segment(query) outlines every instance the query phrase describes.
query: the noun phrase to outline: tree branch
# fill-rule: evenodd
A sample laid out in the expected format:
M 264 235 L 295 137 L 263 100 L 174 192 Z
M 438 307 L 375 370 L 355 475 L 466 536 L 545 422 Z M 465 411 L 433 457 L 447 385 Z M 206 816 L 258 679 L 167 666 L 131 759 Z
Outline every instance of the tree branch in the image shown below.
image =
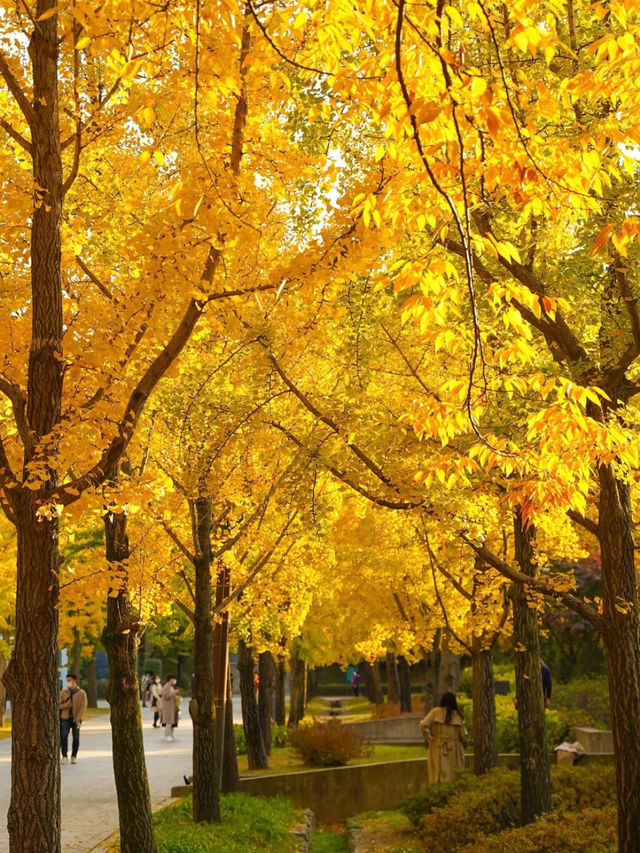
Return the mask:
M 463 541 L 488 565 L 495 569 L 508 579 L 529 588 L 534 591 L 561 601 L 570 609 L 577 613 L 601 631 L 605 623 L 604 617 L 582 599 L 575 595 L 555 589 L 538 578 L 533 578 L 513 567 L 500 558 L 483 545 L 478 545 L 469 539 L 465 534 L 460 534 Z
M 285 434 L 289 440 L 305 452 L 311 459 L 316 459 L 337 479 L 343 482 L 353 490 L 375 504 L 387 508 L 397 510 L 412 510 L 424 506 L 424 502 L 397 501 L 378 496 L 356 482 L 341 470 L 320 458 L 319 449 L 311 450 L 298 438 L 285 427 L 277 422 L 271 421 L 268 424 Z
M 16 426 L 24 447 L 29 456 L 33 445 L 27 418 L 26 409 L 27 399 L 26 392 L 23 392 L 19 385 L 4 374 L 0 373 L 0 391 L 10 400 Z
M 182 541 L 171 527 L 164 519 L 160 519 L 160 523 L 163 528 L 169 537 L 188 560 L 193 564 L 195 564 L 195 556 Z
M 35 112 L 23 90 L 10 68 L 3 53 L 0 50 L 0 74 L 4 79 L 8 88 L 22 112 L 30 127 L 32 127 L 36 119 Z
M 31 142 L 14 129 L 12 125 L 4 119 L 0 117 L 0 125 L 13 140 L 16 141 L 31 157 L 33 154 L 33 148 Z
M 581 526 L 597 538 L 599 537 L 599 527 L 597 523 L 574 510 L 568 510 L 567 515 L 569 518 Z

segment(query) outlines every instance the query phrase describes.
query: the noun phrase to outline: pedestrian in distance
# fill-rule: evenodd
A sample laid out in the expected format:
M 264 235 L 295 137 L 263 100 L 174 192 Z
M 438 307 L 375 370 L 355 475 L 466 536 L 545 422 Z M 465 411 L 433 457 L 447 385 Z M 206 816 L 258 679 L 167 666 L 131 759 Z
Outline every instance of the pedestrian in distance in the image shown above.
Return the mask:
M 76 673 L 69 673 L 66 678 L 67 688 L 61 691 L 59 698 L 62 764 L 68 764 L 68 741 L 69 733 L 72 733 L 72 741 L 71 764 L 76 764 L 79 747 L 80 731 L 84 712 L 87 706 L 87 696 L 84 690 L 79 687 Z
M 153 677 L 153 673 L 149 671 L 145 671 L 140 680 L 140 686 L 142 702 L 142 707 L 146 707 L 146 702 L 149 688 L 152 682 Z
M 162 711 L 162 723 L 164 727 L 165 735 L 165 741 L 169 742 L 174 740 L 173 733 L 173 728 L 177 726 L 178 716 L 178 701 L 180 693 L 179 688 L 176 687 L 177 681 L 176 676 L 169 675 L 161 691 Z
M 543 692 L 543 696 L 545 708 L 549 707 L 551 703 L 552 683 L 552 675 L 550 669 L 542 659 L 541 662 L 541 676 Z
M 355 671 L 352 678 L 352 684 L 353 692 L 355 697 L 359 697 L 360 685 L 361 676 L 359 672 Z
M 458 707 L 455 694 L 447 692 L 442 697 L 438 706 L 432 709 L 420 722 L 420 728 L 428 749 L 427 774 L 429 784 L 453 781 L 455 772 L 464 766 L 463 745 L 468 738 L 463 716 Z
M 149 688 L 150 705 L 154 713 L 153 723 L 153 727 L 157 728 L 159 724 L 161 705 L 161 697 L 162 687 L 160 675 L 155 675 L 152 683 Z

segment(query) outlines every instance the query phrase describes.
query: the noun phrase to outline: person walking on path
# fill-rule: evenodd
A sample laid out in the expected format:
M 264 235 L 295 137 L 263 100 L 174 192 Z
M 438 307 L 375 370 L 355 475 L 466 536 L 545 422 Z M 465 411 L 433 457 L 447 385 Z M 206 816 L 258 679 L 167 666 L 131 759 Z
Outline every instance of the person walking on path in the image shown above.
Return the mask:
M 161 697 L 162 687 L 160 675 L 155 675 L 153 681 L 150 685 L 149 690 L 150 703 L 151 707 L 154 712 L 153 725 L 154 729 L 158 727 L 158 721 L 160 717 L 161 703 Z
M 543 693 L 545 708 L 549 707 L 551 703 L 552 683 L 552 675 L 550 669 L 542 659 L 541 661 L 541 674 Z
M 161 693 L 162 707 L 162 722 L 165 732 L 165 741 L 173 741 L 173 727 L 177 726 L 179 689 L 175 687 L 177 680 L 174 676 L 168 676 Z
M 84 712 L 87 706 L 87 696 L 84 690 L 79 687 L 76 674 L 69 673 L 66 678 L 67 688 L 60 693 L 59 699 L 62 764 L 68 764 L 68 741 L 69 733 L 72 732 L 72 744 L 71 763 L 76 764 L 79 747 L 80 729 Z
M 468 737 L 463 717 L 458 707 L 455 694 L 447 692 L 442 697 L 438 706 L 432 709 L 420 722 L 420 728 L 428 748 L 427 774 L 429 784 L 453 781 L 455 772 L 464 766 L 463 745 Z

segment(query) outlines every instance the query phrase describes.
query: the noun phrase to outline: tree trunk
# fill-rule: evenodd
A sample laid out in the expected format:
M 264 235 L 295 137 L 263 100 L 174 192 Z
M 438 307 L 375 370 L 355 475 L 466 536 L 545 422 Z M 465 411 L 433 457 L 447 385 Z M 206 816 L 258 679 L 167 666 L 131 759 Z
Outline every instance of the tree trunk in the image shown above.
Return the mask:
M 87 662 L 87 697 L 88 707 L 93 708 L 98 708 L 97 700 L 98 698 L 96 672 L 96 663 L 95 657 Z
M 307 674 L 307 702 L 318 695 L 318 667 L 311 668 L 313 669 L 308 669 Z
M 7 692 L 2 679 L 7 668 L 8 661 L 3 652 L 0 650 L 0 728 L 5 726 L 6 705 L 7 699 Z
M 240 687 L 242 706 L 243 725 L 247 747 L 248 763 L 249 769 L 265 769 L 269 766 L 262 736 L 258 713 L 258 708 L 254 686 L 254 661 L 252 652 L 244 640 L 240 640 L 238 648 L 238 667 L 240 678 Z
M 193 822 L 220 822 L 219 784 L 216 772 L 215 741 L 213 658 L 214 634 L 212 606 L 211 552 L 210 543 L 212 510 L 210 497 L 199 497 L 189 501 L 194 524 L 195 567 L 194 638 L 194 684 L 189 709 L 193 725 Z
M 634 560 L 633 525 L 628 484 L 616 479 L 610 467 L 602 465 L 599 470 L 600 489 L 598 534 L 600 542 L 603 589 L 602 597 L 605 626 L 602 633 L 607 656 L 609 689 L 617 784 L 619 853 L 636 853 L 640 848 L 640 726 L 640 661 L 637 590 Z
M 221 792 L 226 794 L 238 791 L 240 786 L 234 730 L 233 713 L 233 705 L 230 671 L 228 675 L 227 696 L 225 714 L 224 751 L 223 756 L 222 777 Z
M 259 654 L 259 682 L 258 707 L 260 723 L 265 749 L 268 756 L 271 752 L 271 721 L 274 715 L 276 673 L 274 660 L 270 650 Z
M 4 682 L 11 700 L 12 718 L 11 802 L 7 819 L 11 853 L 30 851 L 57 853 L 60 849 L 60 760 L 58 654 L 58 612 L 55 606 L 58 593 L 58 520 L 38 520 L 34 498 L 30 495 L 21 496 L 17 526 L 17 545 L 18 549 L 15 645 L 13 654 L 4 676 Z
M 481 638 L 474 638 L 472 650 L 472 687 L 474 764 L 473 769 L 476 775 L 482 775 L 492 768 L 498 766 L 498 758 L 494 680 L 492 650 L 482 648 Z
M 366 681 L 367 685 L 367 691 L 370 701 L 377 705 L 383 704 L 384 698 L 382 691 L 379 664 L 377 660 L 372 664 L 365 662 Z
M 110 592 L 107 602 L 107 618 L 102 638 L 109 662 L 109 679 L 106 696 L 109 702 L 112 736 L 112 753 L 119 814 L 120 844 L 121 853 L 158 853 L 154 834 L 147 772 L 145 761 L 137 668 L 137 655 L 140 637 L 143 629 L 131 605 L 126 584 L 114 594 Z M 126 569 L 129 554 L 129 545 L 126 529 L 127 518 L 124 512 L 116 513 L 107 512 L 104 518 L 107 560 L 112 566 L 112 573 L 121 575 Z
M 284 655 L 279 655 L 276 666 L 275 699 L 275 712 L 274 717 L 276 724 L 280 726 L 285 725 L 286 719 L 286 698 L 285 694 L 286 678 L 286 661 Z
M 223 790 L 223 782 L 225 755 L 225 745 L 227 726 L 226 720 L 228 707 L 227 698 L 231 696 L 229 686 L 230 682 L 228 637 L 229 633 L 229 616 L 227 608 L 217 617 L 213 630 L 213 675 L 214 727 L 216 771 L 216 783 L 218 791 Z M 215 599 L 217 607 L 228 598 L 230 591 L 230 570 L 228 566 L 221 562 L 216 579 L 216 588 Z
M 398 656 L 398 667 L 400 691 L 400 695 L 401 711 L 409 713 L 412 711 L 411 682 L 411 674 L 409 664 L 404 656 Z
M 512 587 L 516 692 L 517 701 L 521 764 L 521 819 L 523 824 L 531 823 L 538 816 L 551 810 L 551 788 L 541 675 L 537 611 L 528 605 L 527 595 L 522 584 L 514 583 Z M 523 528 L 520 508 L 516 508 L 514 515 L 515 558 L 521 571 L 532 577 L 536 574 L 533 553 L 534 527 Z
M 400 690 L 398 670 L 394 653 L 388 653 L 386 657 L 387 695 L 387 700 L 389 704 L 396 704 L 400 702 Z
M 438 692 L 440 665 L 440 630 L 435 632 L 433 648 L 425 655 L 425 714 L 438 705 L 440 698 Z
M 448 632 L 444 632 L 443 640 L 441 650 L 437 697 L 438 702 L 444 693 L 450 692 L 455 694 L 459 691 L 460 669 L 460 656 L 452 653 L 450 649 Z
M 290 711 L 287 725 L 290 728 L 297 726 L 304 717 L 306 702 L 306 664 L 293 649 L 290 656 Z
M 81 678 L 81 667 L 82 663 L 81 646 L 79 632 L 77 628 L 73 628 L 73 632 L 74 640 L 72 658 L 72 672 L 76 674 L 79 681 Z
M 17 569 L 15 643 L 13 654 L 3 679 L 12 701 L 12 733 L 11 799 L 7 821 L 11 853 L 57 853 L 60 849 L 60 798 L 58 680 L 58 599 L 59 587 L 58 520 L 54 511 L 49 518 L 38 515 L 39 493 L 19 486 L 9 498 L 17 530 Z M 29 95 L 34 194 L 31 228 L 30 266 L 31 274 L 31 338 L 27 376 L 26 419 L 33 446 L 60 422 L 64 364 L 62 357 L 61 225 L 63 192 L 58 96 L 58 49 L 57 14 L 43 19 L 44 13 L 55 7 L 58 0 L 37 0 L 34 11 L 36 22 L 29 47 L 32 70 L 32 91 Z M 45 488 L 56 487 L 56 471 L 47 468 L 43 476 Z M 34 449 L 28 440 L 24 450 L 24 465 L 32 460 Z

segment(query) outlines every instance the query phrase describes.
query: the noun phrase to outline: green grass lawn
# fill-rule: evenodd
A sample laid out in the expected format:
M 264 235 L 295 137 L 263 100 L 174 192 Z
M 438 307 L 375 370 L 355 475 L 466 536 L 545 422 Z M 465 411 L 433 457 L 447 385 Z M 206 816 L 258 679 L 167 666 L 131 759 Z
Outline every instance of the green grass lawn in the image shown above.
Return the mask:
M 278 799 L 267 799 L 238 794 L 232 794 L 221 797 L 222 822 L 216 825 L 193 824 L 191 816 L 192 802 L 190 797 L 157 812 L 154 818 L 159 853 L 295 853 L 298 841 L 291 834 L 291 830 L 305 822 L 301 812 L 295 810 L 289 801 Z M 333 853 L 330 849 L 325 853 Z
M 4 726 L 0 727 L 0 739 L 6 739 L 10 738 L 11 734 L 11 728 L 10 721 L 7 721 Z

